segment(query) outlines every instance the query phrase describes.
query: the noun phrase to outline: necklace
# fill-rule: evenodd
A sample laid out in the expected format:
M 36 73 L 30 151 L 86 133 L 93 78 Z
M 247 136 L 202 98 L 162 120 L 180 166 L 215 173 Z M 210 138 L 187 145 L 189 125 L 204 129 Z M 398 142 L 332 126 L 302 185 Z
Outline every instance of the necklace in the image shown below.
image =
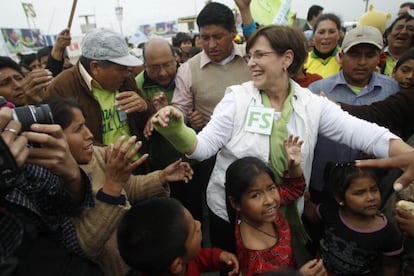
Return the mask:
M 275 239 L 277 239 L 277 234 L 274 235 L 267 232 L 254 225 L 249 222 L 245 220 L 240 220 L 240 221 L 239 225 L 242 222 L 246 223 L 248 225 L 254 229 L 259 232 Z

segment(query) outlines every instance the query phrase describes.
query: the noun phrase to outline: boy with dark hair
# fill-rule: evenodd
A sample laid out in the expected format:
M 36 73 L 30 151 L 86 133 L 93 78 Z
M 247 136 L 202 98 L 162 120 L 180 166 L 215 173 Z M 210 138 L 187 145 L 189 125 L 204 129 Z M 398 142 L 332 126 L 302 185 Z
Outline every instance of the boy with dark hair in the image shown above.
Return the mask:
M 202 272 L 214 271 L 225 268 L 231 268 L 229 275 L 238 275 L 239 264 L 235 255 L 217 248 L 200 248 L 202 236 L 200 222 L 194 219 L 187 209 L 178 201 L 172 198 L 152 198 L 141 202 L 130 209 L 123 218 L 118 229 L 118 243 L 120 254 L 127 265 L 147 275 L 201 275 Z

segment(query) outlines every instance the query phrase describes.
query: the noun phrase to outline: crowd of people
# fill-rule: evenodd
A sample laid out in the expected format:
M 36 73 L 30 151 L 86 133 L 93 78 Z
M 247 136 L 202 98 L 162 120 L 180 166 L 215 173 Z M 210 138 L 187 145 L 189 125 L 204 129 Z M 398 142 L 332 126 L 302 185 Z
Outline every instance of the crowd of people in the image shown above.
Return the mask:
M 65 49 L 71 42 L 70 29 L 61 30 L 53 47 L 39 49 L 38 54 L 20 55 L 20 63 L 7 56 L 0 57 L 0 275 L 199 275 L 204 272 L 219 271 L 221 275 L 414 275 L 414 213 L 396 205 L 399 199 L 414 203 L 414 128 L 411 121 L 414 113 L 414 2 L 402 3 L 395 20 L 383 31 L 376 26 L 360 25 L 343 33 L 340 15 L 328 13 L 319 5 L 310 6 L 305 26 L 261 25 L 261 18 L 253 18 L 249 0 L 235 0 L 242 19 L 243 39 L 238 39 L 234 14 L 225 4 L 208 2 L 197 15 L 198 34 L 177 33 L 171 44 L 162 37 L 152 38 L 142 45 L 142 57 L 137 57 L 120 34 L 108 29 L 95 29 L 85 34 L 81 46 L 82 53 L 75 65 L 71 65 Z

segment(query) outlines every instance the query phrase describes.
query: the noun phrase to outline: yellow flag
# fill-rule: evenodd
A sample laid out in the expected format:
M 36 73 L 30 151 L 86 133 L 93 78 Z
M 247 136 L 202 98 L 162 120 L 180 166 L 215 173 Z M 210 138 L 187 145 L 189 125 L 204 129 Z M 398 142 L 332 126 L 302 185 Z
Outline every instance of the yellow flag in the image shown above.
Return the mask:
M 251 10 L 254 20 L 260 24 L 265 25 L 274 24 L 285 25 L 288 23 L 291 3 L 292 0 L 252 0 L 251 5 Z

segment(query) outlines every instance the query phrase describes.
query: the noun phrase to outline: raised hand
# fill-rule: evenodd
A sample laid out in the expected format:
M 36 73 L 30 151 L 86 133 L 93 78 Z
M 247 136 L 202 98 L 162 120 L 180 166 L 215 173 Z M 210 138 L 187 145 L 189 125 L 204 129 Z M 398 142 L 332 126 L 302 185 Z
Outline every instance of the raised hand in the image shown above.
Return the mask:
M 125 143 L 125 136 L 123 136 L 118 139 L 116 143 L 107 147 L 106 152 L 106 166 L 105 175 L 106 179 L 103 187 L 103 191 L 107 194 L 114 196 L 119 196 L 125 184 L 128 180 L 133 170 L 134 170 L 146 160 L 149 154 L 145 154 L 135 161 L 131 161 L 141 146 L 141 142 L 136 142 L 136 136 L 132 136 Z
M 35 104 L 43 101 L 46 95 L 46 89 L 51 83 L 53 78 L 52 74 L 49 70 L 45 69 L 34 69 L 25 77 L 23 85 L 25 101 L 26 104 Z
M 251 1 L 252 0 L 234 0 L 240 12 L 240 13 L 242 20 L 242 24 L 245 26 L 249 26 L 252 22 L 253 20 L 250 7 Z
M 58 35 L 55 43 L 51 51 L 51 55 L 55 60 L 59 60 L 60 62 L 63 58 L 63 55 L 65 51 L 67 46 L 69 46 L 71 42 L 71 38 L 70 31 L 67 27 L 66 29 L 62 30 Z
M 288 167 L 295 167 L 300 165 L 301 159 L 301 146 L 303 145 L 303 141 L 300 140 L 298 136 L 289 135 L 287 139 L 284 142 L 284 146 L 286 151 L 288 163 Z
M 284 141 L 284 145 L 287 157 L 288 169 L 290 177 L 299 177 L 303 174 L 302 169 L 300 165 L 301 161 L 301 147 L 303 143 L 303 141 L 299 140 L 298 136 L 289 135 L 287 139 Z
M 234 0 L 235 4 L 236 4 L 240 11 L 246 9 L 250 7 L 251 1 L 252 0 Z

